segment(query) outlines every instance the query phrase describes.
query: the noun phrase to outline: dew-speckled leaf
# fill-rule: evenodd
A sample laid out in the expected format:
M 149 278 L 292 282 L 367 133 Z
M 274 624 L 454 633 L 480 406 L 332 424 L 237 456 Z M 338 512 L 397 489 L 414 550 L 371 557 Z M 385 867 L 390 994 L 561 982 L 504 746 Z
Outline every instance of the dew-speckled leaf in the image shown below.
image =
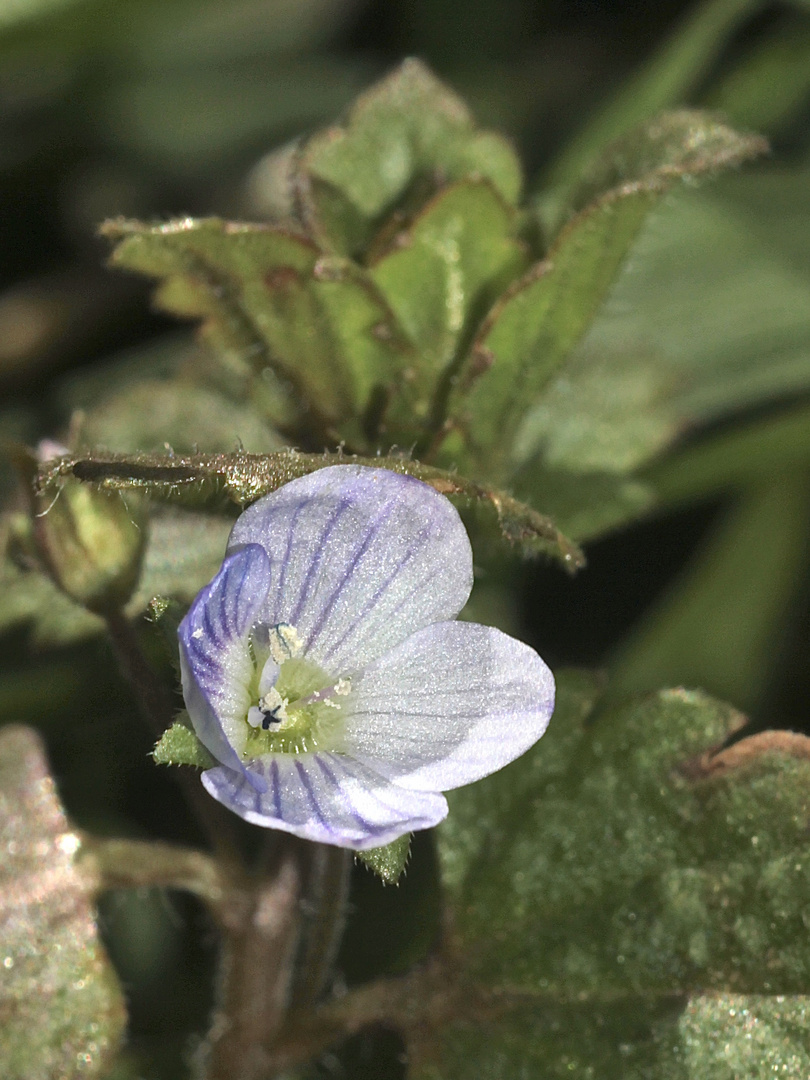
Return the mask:
M 451 404 L 451 414 L 465 431 L 480 460 L 506 471 L 510 458 L 521 463 L 533 447 L 520 426 L 527 413 L 539 403 L 542 392 L 592 324 L 648 216 L 674 182 L 741 162 L 762 152 L 765 143 L 756 137 L 740 134 L 700 114 L 683 112 L 663 115 L 611 149 L 583 185 L 582 201 L 587 204 L 557 237 L 544 262 L 535 266 L 497 302 L 473 343 Z M 503 431 L 518 432 L 515 443 L 503 438 Z M 493 461 L 493 448 L 501 448 Z
M 415 348 L 413 364 L 415 391 L 426 405 L 438 376 L 451 365 L 474 327 L 513 278 L 525 269 L 527 259 L 525 247 L 514 238 L 516 213 L 488 182 L 468 180 L 446 187 L 427 204 L 407 227 L 393 236 L 382 254 L 371 263 L 370 274 L 396 315 L 403 330 Z
M 588 1080 L 693 1080 L 684 1072 L 662 1072 L 657 1069 L 658 1053 L 655 1028 L 672 1026 L 678 1010 L 672 1002 L 649 1002 L 633 997 L 605 1005 L 587 1001 L 564 1004 L 541 994 L 535 1002 L 525 996 L 510 1000 L 508 993 L 498 994 L 489 1016 L 485 1007 L 475 1019 L 445 1022 L 433 1040 L 417 1041 L 411 1052 L 415 1067 L 408 1080 L 567 1080 L 572 1077 Z
M 747 1080 L 745 1043 L 756 1026 L 742 1013 L 737 1021 L 687 999 L 710 993 L 761 995 L 762 1018 L 753 1037 L 769 1060 L 802 1060 L 810 1032 L 801 995 L 810 974 L 810 949 L 805 926 L 810 873 L 806 836 L 810 813 L 810 738 L 785 732 L 769 732 L 743 739 L 722 752 L 715 749 L 743 719 L 738 713 L 700 693 L 674 690 L 593 712 L 595 687 L 581 675 L 559 674 L 557 709 L 543 741 L 505 771 L 449 795 L 451 813 L 438 832 L 445 888 L 453 910 L 453 927 L 466 964 L 465 993 L 455 1016 L 431 1038 L 415 1039 L 414 1054 L 419 1080 L 578 1075 L 611 1080 Z M 699 1046 L 711 1023 L 723 1024 L 723 1041 Z M 721 1071 L 731 1061 L 739 1071 Z
M 405 869 L 410 855 L 412 834 L 406 834 L 389 844 L 379 848 L 374 848 L 356 853 L 358 859 L 374 873 L 387 885 L 393 885 L 398 882 Z
M 778 1077 L 795 1080 L 810 1076 L 810 996 L 720 994 L 715 996 L 697 996 L 691 999 L 678 1020 L 669 1055 L 662 1060 L 660 1072 L 664 1078 L 683 1076 L 688 1080 L 773 1080 Z
M 489 180 L 507 202 L 516 203 L 522 184 L 521 165 L 508 141 L 497 133 L 478 130 L 465 104 L 418 60 L 410 59 L 360 97 L 350 109 L 344 123 L 315 134 L 303 148 L 298 164 L 304 201 L 303 224 L 323 245 L 343 254 L 356 254 L 369 240 L 373 226 L 420 182 L 428 188 L 472 176 Z
M 740 723 L 739 713 L 696 692 L 669 690 L 600 715 L 585 728 L 571 714 L 563 678 L 560 705 L 544 740 L 506 771 L 450 795 L 451 813 L 439 831 L 446 887 L 455 908 L 455 926 L 471 953 L 473 966 L 485 983 L 570 997 L 634 992 L 662 994 L 713 988 L 768 993 L 800 993 L 810 973 L 810 945 L 803 927 L 810 868 L 804 837 L 810 811 L 810 741 L 800 736 L 743 741 L 732 755 L 707 763 L 701 756 Z M 555 773 L 552 766 L 562 756 L 562 768 Z
M 182 316 L 204 318 L 204 331 L 212 346 L 258 375 L 268 368 L 292 387 L 296 406 L 307 407 L 323 426 L 361 413 L 375 384 L 406 366 L 407 348 L 389 310 L 366 275 L 354 264 L 335 258 L 324 259 L 314 243 L 289 231 L 262 226 L 187 219 L 152 228 L 131 222 L 111 222 L 105 228 L 105 234 L 118 242 L 112 262 L 163 280 L 156 299 L 165 309 Z M 292 402 L 288 422 L 295 415 Z
M 81 842 L 68 824 L 49 775 L 41 741 L 32 730 L 11 725 L 0 731 L 0 1028 L 0 1056 L 4 1080 L 75 1080 L 102 1075 L 118 1047 L 126 1017 L 120 989 L 97 935 L 92 895 L 97 883 L 74 861 Z

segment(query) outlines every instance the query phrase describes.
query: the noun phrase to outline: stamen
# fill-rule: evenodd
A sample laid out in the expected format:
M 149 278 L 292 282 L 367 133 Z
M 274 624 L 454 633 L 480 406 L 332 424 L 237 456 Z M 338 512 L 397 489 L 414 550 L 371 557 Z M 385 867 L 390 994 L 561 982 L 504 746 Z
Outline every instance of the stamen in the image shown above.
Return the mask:
M 303 640 L 294 626 L 286 623 L 279 623 L 269 628 L 268 635 L 268 640 L 270 655 L 279 666 L 286 660 L 297 658 L 302 654 L 304 644 Z

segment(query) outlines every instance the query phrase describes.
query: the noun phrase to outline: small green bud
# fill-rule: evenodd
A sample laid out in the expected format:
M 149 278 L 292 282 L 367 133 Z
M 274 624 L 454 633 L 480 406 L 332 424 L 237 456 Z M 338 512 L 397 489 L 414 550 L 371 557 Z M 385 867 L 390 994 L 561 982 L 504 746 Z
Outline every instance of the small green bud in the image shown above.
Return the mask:
M 146 540 L 145 517 L 137 497 L 122 499 L 120 493 L 96 488 L 67 477 L 56 493 L 36 494 L 29 488 L 34 542 L 37 553 L 57 585 L 69 596 L 88 610 L 100 614 L 119 609 L 127 602 L 137 584 Z M 37 464 L 32 455 L 22 452 L 17 455 L 17 463 L 25 479 L 32 483 Z

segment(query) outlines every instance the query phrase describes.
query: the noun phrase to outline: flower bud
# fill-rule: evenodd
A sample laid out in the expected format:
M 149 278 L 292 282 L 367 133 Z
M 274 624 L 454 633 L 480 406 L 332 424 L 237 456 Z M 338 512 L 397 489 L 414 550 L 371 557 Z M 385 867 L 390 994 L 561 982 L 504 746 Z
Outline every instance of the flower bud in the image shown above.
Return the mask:
M 138 579 L 146 537 L 144 516 L 137 498 L 128 497 L 126 503 L 119 493 L 100 489 L 67 478 L 57 493 L 35 494 L 31 489 L 30 500 L 33 522 L 33 536 L 36 550 L 56 584 L 69 596 L 87 609 L 102 615 L 123 606 L 132 594 Z M 32 477 L 35 461 L 29 454 L 17 457 L 22 473 Z

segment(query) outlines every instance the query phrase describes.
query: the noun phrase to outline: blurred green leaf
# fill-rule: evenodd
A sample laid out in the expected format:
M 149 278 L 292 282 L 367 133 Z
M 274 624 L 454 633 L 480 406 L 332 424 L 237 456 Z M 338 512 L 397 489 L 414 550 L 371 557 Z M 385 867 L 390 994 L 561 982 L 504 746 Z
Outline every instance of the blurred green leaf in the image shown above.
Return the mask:
M 771 134 L 779 132 L 801 116 L 810 96 L 810 26 L 806 17 L 797 17 L 781 21 L 772 29 L 761 36 L 716 87 L 712 87 L 702 103 L 708 108 L 717 110 L 738 124 Z
M 570 1069 L 609 1080 L 648 1077 L 715 1077 L 714 1073 L 671 1071 L 671 1037 L 686 994 L 711 991 L 769 995 L 772 1015 L 782 996 L 803 992 L 810 969 L 805 923 L 810 864 L 806 858 L 805 828 L 810 808 L 810 739 L 782 732 L 768 732 L 715 751 L 743 719 L 730 708 L 696 692 L 669 690 L 589 717 L 597 687 L 583 676 L 561 675 L 556 713 L 542 742 L 506 770 L 449 796 L 451 814 L 438 831 L 446 891 L 454 909 L 454 929 L 466 959 L 465 996 L 479 1001 L 456 1023 L 443 1025 L 420 1077 L 508 1076 L 524 1053 L 532 1075 L 542 1066 L 544 1076 L 570 1075 Z M 747 1019 L 741 1015 L 728 1036 L 744 1040 Z
M 451 410 L 488 469 L 506 469 L 508 458 L 525 460 L 528 445 L 534 448 L 518 425 L 590 326 L 624 263 L 645 220 L 672 182 L 742 161 L 761 152 L 764 144 L 758 138 L 739 134 L 700 113 L 680 112 L 662 115 L 608 150 L 583 183 L 582 200 L 601 192 L 559 235 L 546 260 L 533 268 L 497 302 L 472 345 L 466 371 L 462 369 Z M 518 431 L 517 445 L 512 447 L 502 433 Z M 623 365 L 626 382 L 628 364 Z
M 221 566 L 233 520 L 211 514 L 197 513 L 176 507 L 154 507 L 151 512 L 149 535 L 139 579 L 133 598 L 127 608 L 130 615 L 142 614 L 153 597 L 160 596 L 188 603 L 194 598 L 201 588 L 213 578 Z
M 667 683 L 700 686 L 749 710 L 758 704 L 769 681 L 777 643 L 785 632 L 808 549 L 807 536 L 810 519 L 810 476 L 805 472 L 771 475 L 760 485 L 746 491 L 709 540 L 698 557 L 625 640 L 614 658 L 612 684 L 616 693 L 644 691 Z
M 643 516 L 658 504 L 658 489 L 652 484 L 612 472 L 602 471 L 578 471 L 571 469 L 550 467 L 541 461 L 531 461 L 511 479 L 516 496 L 552 517 L 566 534 L 579 543 L 600 537 Z
M 508 283 L 525 269 L 527 259 L 524 246 L 514 239 L 516 213 L 488 182 L 465 180 L 443 189 L 408 226 L 391 238 L 382 255 L 371 260 L 370 275 L 391 307 L 414 349 L 409 380 L 416 396 L 416 414 L 421 420 L 438 376 L 446 372 L 457 358 L 458 350 L 469 342 L 471 332 Z
M 594 159 L 599 157 L 604 147 L 661 111 L 684 103 L 693 87 L 698 83 L 737 27 L 764 6 L 764 0 L 707 0 L 691 9 L 664 46 L 647 62 L 585 126 L 572 140 L 554 164 L 547 178 L 547 190 L 540 200 L 541 215 L 553 231 L 564 218 L 571 192 Z
M 810 388 L 810 229 L 804 172 L 767 172 L 724 179 L 714 193 L 671 194 L 641 231 L 626 266 L 585 338 L 524 418 L 514 438 L 514 456 L 520 467 L 510 481 L 519 496 L 558 519 L 562 528 L 579 539 L 597 536 L 603 525 L 619 526 L 644 510 L 642 491 L 624 488 L 629 476 L 646 490 L 646 505 L 699 497 L 764 476 L 766 470 L 801 467 L 806 458 L 801 410 L 752 425 L 749 435 L 741 423 L 669 462 L 663 453 L 686 428 Z M 590 500 L 589 475 L 604 474 L 593 492 L 593 514 L 576 500 L 576 485 Z M 569 474 L 573 488 L 564 487 Z
M 389 844 L 382 847 L 357 852 L 355 856 L 387 885 L 396 885 L 404 871 L 410 856 L 412 834 L 406 834 Z
M 214 390 L 185 380 L 156 380 L 147 379 L 108 394 L 85 414 L 80 431 L 81 442 L 88 446 L 102 446 L 112 451 L 127 452 L 165 448 L 167 444 L 179 452 L 197 450 L 208 452 L 233 449 L 238 445 L 251 452 L 267 452 L 280 449 L 284 443 L 251 407 L 232 402 Z
M 55 792 L 39 737 L 30 729 L 9 725 L 0 734 L 0 954 L 4 971 L 0 987 L 0 1046 L 4 1076 L 10 1080 L 70 1080 L 101 1075 L 110 1064 L 123 1034 L 125 1011 L 120 989 L 97 936 L 91 898 L 97 883 L 73 860 L 81 845 L 79 837 L 71 831 Z
M 21 569 L 5 558 L 0 565 L 0 632 L 7 632 L 22 626 L 30 628 L 32 646 L 39 647 L 63 645 L 95 635 L 103 629 L 103 622 L 101 618 L 88 612 L 61 592 L 49 577 L 38 571 Z
M 810 465 L 810 408 L 803 404 L 762 420 L 734 425 L 718 434 L 708 436 L 697 443 L 654 462 L 643 474 L 655 491 L 656 501 L 660 504 L 676 504 L 712 496 L 769 481 L 770 476 L 808 469 Z
M 220 567 L 232 524 L 231 519 L 170 507 L 152 508 L 145 549 L 136 586 L 126 608 L 128 615 L 133 617 L 144 613 L 153 597 L 161 596 L 187 603 L 191 601 L 203 585 L 212 579 Z M 34 569 L 21 569 L 7 558 L 0 565 L 0 633 L 22 626 L 30 627 L 32 645 L 39 647 L 63 645 L 103 632 L 104 622 L 70 599 L 43 573 Z
M 489 180 L 507 203 L 515 203 L 520 195 L 522 179 L 520 163 L 508 142 L 496 133 L 477 130 L 466 105 L 419 61 L 411 58 L 355 101 L 344 123 L 314 135 L 304 146 L 297 164 L 304 202 L 302 217 L 308 232 L 326 247 L 347 255 L 356 254 L 368 241 L 372 230 L 413 185 L 447 183 L 473 176 Z
M 48 16 L 65 8 L 75 7 L 84 4 L 87 0 L 0 0 L 0 32 L 16 28 L 21 24 Z

